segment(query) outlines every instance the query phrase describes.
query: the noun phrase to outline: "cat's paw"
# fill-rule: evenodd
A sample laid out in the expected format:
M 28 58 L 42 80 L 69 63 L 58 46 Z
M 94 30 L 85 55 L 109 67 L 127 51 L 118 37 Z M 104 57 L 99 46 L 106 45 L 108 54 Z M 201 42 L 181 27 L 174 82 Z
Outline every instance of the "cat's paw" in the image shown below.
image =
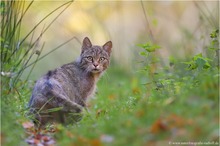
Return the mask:
M 70 109 L 70 112 L 73 113 L 81 113 L 82 111 L 82 109 L 80 108 L 74 108 Z

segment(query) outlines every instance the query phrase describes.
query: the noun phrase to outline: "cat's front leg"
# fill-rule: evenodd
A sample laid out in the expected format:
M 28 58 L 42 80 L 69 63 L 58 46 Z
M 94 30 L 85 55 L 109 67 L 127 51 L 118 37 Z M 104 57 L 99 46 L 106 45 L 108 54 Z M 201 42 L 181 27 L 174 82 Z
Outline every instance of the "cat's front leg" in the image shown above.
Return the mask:
M 60 95 L 55 94 L 55 95 L 48 97 L 51 99 L 48 103 L 48 107 L 50 108 L 44 107 L 48 110 L 40 112 L 40 118 L 38 118 L 41 124 L 42 123 L 47 123 L 43 121 L 52 121 L 61 123 L 68 124 L 74 123 L 81 120 L 82 116 L 81 111 L 82 113 L 83 108 L 82 106 L 76 103 L 69 100 L 66 96 L 59 94 Z M 46 115 L 48 116 L 45 116 Z
M 83 110 L 83 106 L 80 105 L 72 101 L 66 96 L 63 94 L 59 93 L 56 91 L 52 90 L 52 92 L 51 90 L 49 94 L 47 91 L 47 97 L 50 97 L 51 99 L 51 101 L 47 103 L 56 108 L 57 107 L 62 107 L 62 109 L 60 110 L 67 112 L 75 113 L 79 113 Z

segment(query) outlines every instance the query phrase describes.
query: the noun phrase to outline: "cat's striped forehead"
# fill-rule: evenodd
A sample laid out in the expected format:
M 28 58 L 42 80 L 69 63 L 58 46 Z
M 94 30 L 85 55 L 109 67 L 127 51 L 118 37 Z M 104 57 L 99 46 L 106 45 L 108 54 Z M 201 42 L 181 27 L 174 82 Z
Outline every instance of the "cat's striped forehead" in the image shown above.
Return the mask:
M 83 51 L 81 55 L 84 56 L 95 56 L 93 57 L 98 56 L 102 56 L 108 58 L 109 57 L 108 54 L 102 47 L 98 46 L 92 46 L 91 48 L 87 48 L 87 49 Z

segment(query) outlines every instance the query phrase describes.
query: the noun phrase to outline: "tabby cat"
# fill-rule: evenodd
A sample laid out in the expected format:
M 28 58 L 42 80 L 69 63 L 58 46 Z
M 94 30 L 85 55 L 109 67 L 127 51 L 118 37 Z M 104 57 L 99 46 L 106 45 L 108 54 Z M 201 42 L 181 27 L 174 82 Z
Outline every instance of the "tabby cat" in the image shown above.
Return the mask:
M 33 90 L 31 98 L 29 102 L 30 112 L 34 117 L 34 122 L 39 126 L 45 125 L 50 122 L 66 123 L 70 123 L 75 122 L 81 119 L 81 116 L 79 116 L 84 107 L 86 107 L 86 102 L 87 98 L 93 95 L 95 91 L 97 82 L 100 77 L 103 73 L 108 67 L 110 62 L 110 58 L 112 45 L 112 41 L 109 41 L 102 46 L 92 45 L 92 44 L 88 37 L 85 37 L 83 41 L 80 57 L 75 61 L 64 65 L 54 70 L 49 72 L 37 81 Z

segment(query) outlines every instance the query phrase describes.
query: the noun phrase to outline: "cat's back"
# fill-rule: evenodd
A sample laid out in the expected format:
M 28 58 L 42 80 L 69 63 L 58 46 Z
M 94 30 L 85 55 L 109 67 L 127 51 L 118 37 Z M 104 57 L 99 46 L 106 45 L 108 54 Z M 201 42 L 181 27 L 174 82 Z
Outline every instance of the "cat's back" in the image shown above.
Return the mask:
M 35 85 L 33 93 L 37 92 L 37 94 L 42 93 L 40 94 L 46 95 L 48 91 L 53 90 L 61 90 L 65 89 L 66 86 L 71 86 L 71 84 L 75 84 L 76 86 L 80 79 L 79 78 L 80 72 L 76 63 L 68 63 L 70 64 L 66 64 L 53 70 L 48 71 L 47 73 L 37 80 L 36 84 Z
M 62 66 L 58 68 L 51 72 L 51 75 L 46 74 L 48 75 L 50 79 L 54 79 L 58 81 L 62 84 L 67 84 L 71 83 L 75 82 L 74 83 L 80 80 L 79 77 L 80 79 L 81 72 L 80 68 L 76 62 L 71 62 L 73 63 L 69 63 Z

